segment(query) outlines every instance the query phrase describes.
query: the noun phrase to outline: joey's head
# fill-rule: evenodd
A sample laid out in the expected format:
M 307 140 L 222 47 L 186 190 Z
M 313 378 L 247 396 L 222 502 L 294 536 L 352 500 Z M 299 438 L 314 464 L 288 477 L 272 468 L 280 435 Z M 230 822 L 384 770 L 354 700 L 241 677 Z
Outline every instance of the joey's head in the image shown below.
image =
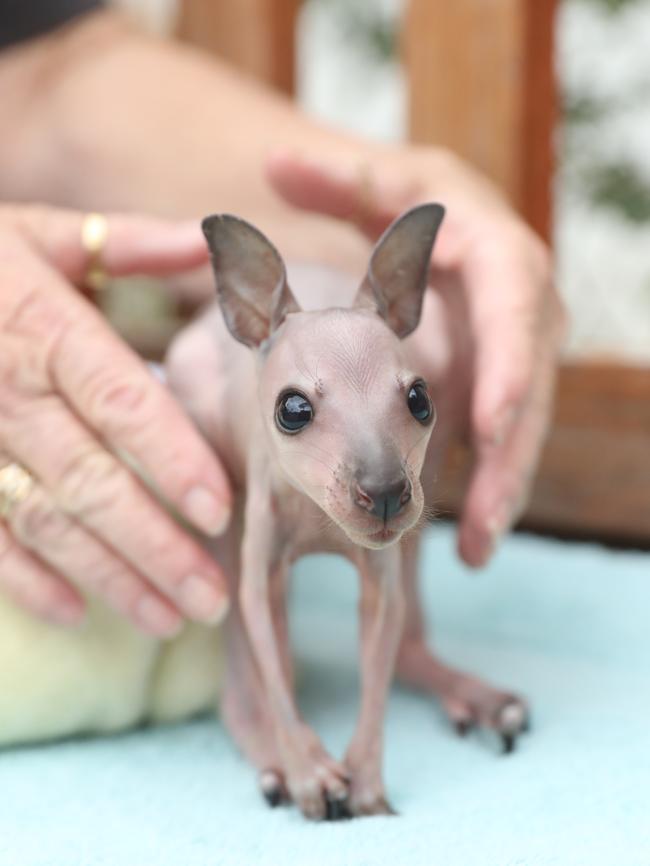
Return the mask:
M 272 244 L 254 227 L 234 217 L 220 214 L 206 218 L 202 224 L 210 247 L 222 312 L 232 336 L 256 352 L 258 361 L 258 402 L 269 441 L 269 453 L 292 484 L 310 497 L 356 544 L 375 549 L 395 541 L 419 520 L 424 502 L 420 474 L 436 413 L 421 372 L 413 368 L 401 341 L 419 324 L 432 247 L 444 212 L 442 206 L 428 203 L 408 211 L 388 229 L 374 248 L 367 272 L 351 308 L 302 312 L 288 285 L 284 263 Z

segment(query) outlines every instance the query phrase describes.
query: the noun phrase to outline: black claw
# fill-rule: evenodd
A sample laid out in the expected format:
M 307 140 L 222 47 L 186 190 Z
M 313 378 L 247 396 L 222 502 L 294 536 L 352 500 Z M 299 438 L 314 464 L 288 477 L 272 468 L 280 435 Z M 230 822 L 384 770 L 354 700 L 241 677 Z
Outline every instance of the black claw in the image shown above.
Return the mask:
M 343 798 L 343 799 L 326 796 L 326 812 L 325 819 L 328 821 L 333 821 L 346 820 L 352 817 L 348 804 L 347 798 Z
M 501 736 L 502 746 L 502 750 L 503 754 L 509 754 L 513 752 L 515 748 L 516 740 L 515 735 L 508 733 L 502 733 Z
M 284 800 L 283 793 L 281 787 L 278 785 L 262 791 L 264 797 L 270 807 L 275 808 L 281 805 Z
M 284 783 L 282 776 L 275 771 L 265 771 L 260 774 L 259 782 L 261 792 L 270 807 L 275 808 L 290 801 L 290 797 Z
M 459 737 L 465 737 L 469 733 L 473 726 L 471 721 L 466 719 L 461 720 L 456 720 L 454 723 L 454 727 L 456 732 Z

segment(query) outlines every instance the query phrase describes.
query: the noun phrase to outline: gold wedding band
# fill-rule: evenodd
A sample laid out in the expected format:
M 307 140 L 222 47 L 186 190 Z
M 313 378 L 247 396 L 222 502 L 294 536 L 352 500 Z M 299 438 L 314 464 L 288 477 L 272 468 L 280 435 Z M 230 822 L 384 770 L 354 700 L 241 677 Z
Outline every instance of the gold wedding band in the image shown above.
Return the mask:
M 99 213 L 89 213 L 84 216 L 81 228 L 81 244 L 88 257 L 84 281 L 84 285 L 96 291 L 100 291 L 106 286 L 107 276 L 102 261 L 102 256 L 108 236 L 108 222 L 105 216 Z
M 34 486 L 35 481 L 32 475 L 17 463 L 10 463 L 0 469 L 0 517 L 8 517 L 13 508 L 25 500 Z
M 370 166 L 367 162 L 362 162 L 357 166 L 358 184 L 358 199 L 354 209 L 348 217 L 349 222 L 357 226 L 361 231 L 365 231 L 367 220 L 372 216 L 375 194 L 375 180 L 374 175 Z

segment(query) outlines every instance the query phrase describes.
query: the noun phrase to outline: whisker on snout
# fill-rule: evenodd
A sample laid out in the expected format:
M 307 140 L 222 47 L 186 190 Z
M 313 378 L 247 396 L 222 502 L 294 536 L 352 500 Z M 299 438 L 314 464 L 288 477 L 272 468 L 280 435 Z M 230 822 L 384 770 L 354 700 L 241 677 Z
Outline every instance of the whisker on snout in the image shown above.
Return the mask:
M 415 524 L 405 532 L 403 538 L 405 539 L 415 534 L 419 534 L 428 524 L 440 518 L 441 514 L 434 505 L 427 505 L 425 504 L 419 517 Z

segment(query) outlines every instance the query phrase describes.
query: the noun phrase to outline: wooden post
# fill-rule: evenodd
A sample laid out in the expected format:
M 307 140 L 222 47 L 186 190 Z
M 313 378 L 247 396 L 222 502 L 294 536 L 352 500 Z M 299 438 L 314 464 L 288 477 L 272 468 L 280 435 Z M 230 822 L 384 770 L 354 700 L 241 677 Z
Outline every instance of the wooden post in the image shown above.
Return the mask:
M 180 38 L 218 55 L 249 74 L 290 94 L 294 92 L 295 59 L 295 26 L 301 0 L 182 0 L 177 32 Z
M 409 0 L 404 27 L 404 55 L 410 86 L 410 131 L 413 141 L 446 146 L 463 156 L 496 181 L 529 223 L 548 241 L 551 233 L 552 141 L 556 118 L 556 93 L 553 70 L 553 40 L 556 0 Z
M 650 548 L 650 367 L 582 361 L 564 364 L 561 368 L 554 416 L 549 439 L 543 452 L 530 506 L 521 523 L 524 528 L 566 537 L 598 539 L 611 543 Z M 471 467 L 467 452 L 457 447 L 448 462 L 439 484 L 440 494 L 445 500 L 442 513 L 458 513 L 462 504 L 463 482 Z

